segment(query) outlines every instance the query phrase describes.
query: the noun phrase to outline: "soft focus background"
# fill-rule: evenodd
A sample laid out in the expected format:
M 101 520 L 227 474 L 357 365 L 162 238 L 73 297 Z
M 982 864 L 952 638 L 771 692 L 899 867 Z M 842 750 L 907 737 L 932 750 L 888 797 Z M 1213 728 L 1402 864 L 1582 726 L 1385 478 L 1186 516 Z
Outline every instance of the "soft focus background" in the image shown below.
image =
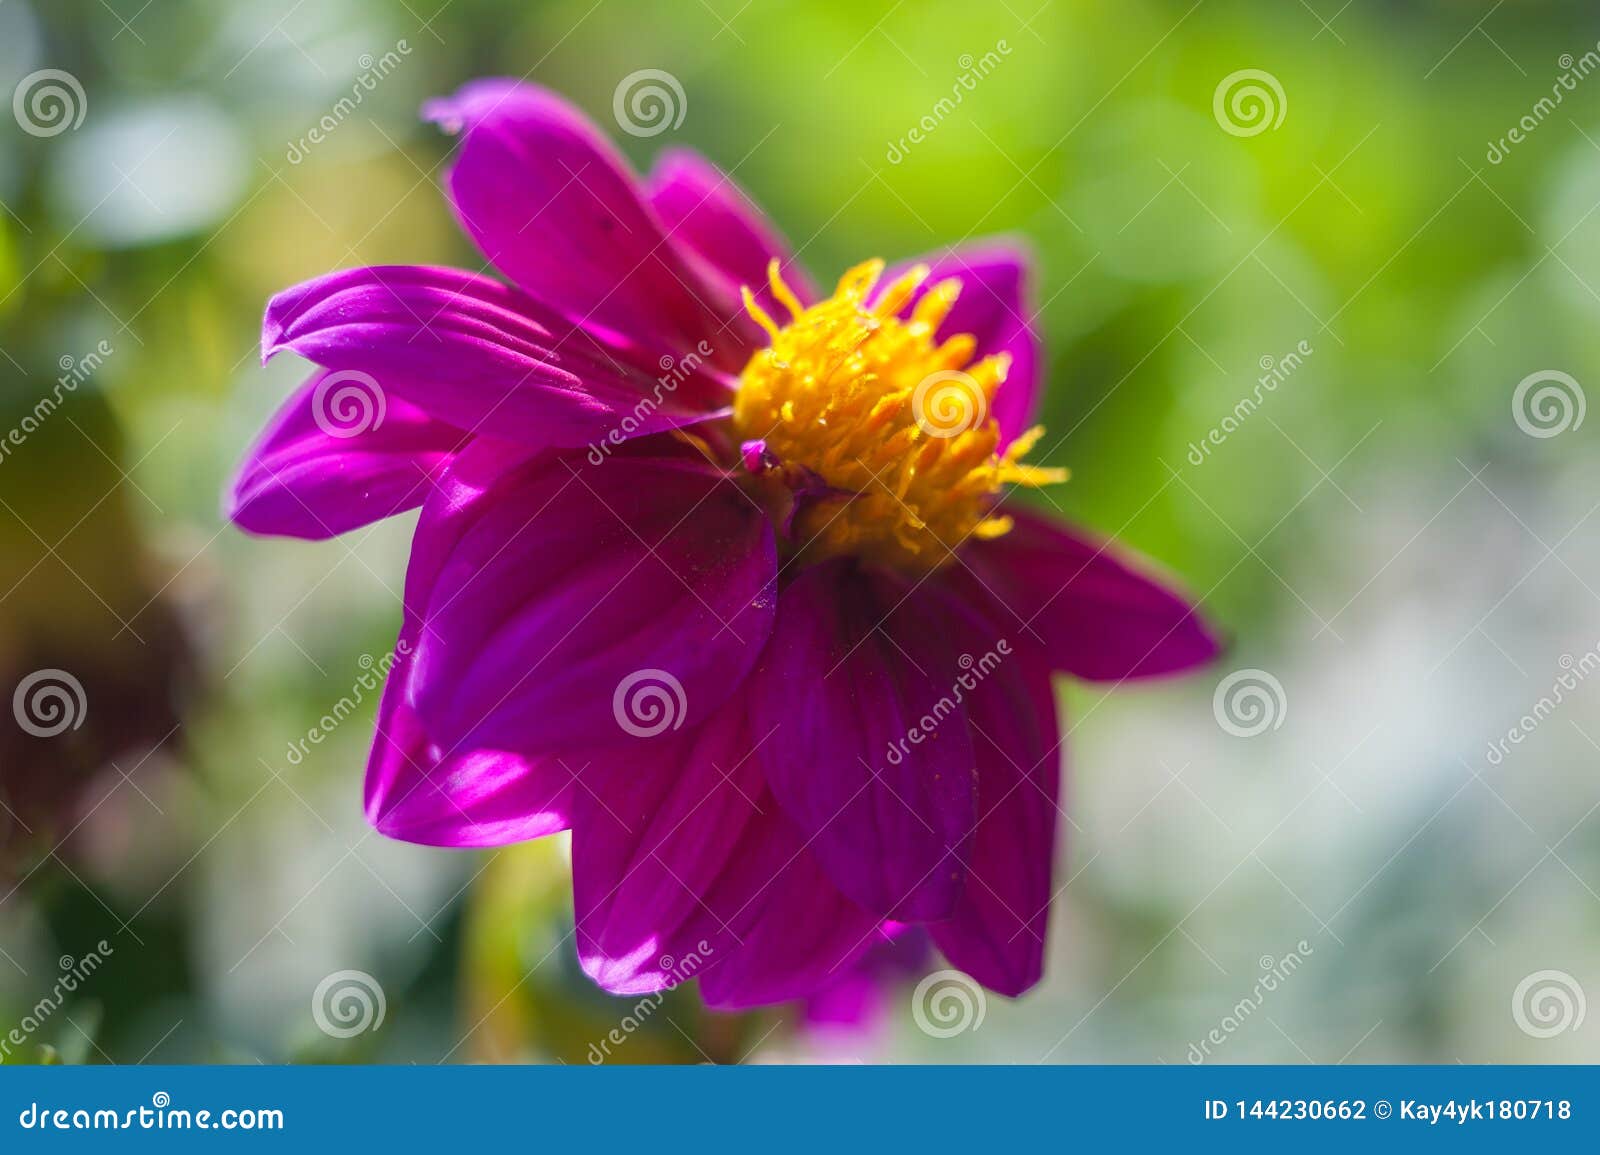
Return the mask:
M 1599 1059 L 1600 905 L 1600 418 L 1583 422 L 1584 390 L 1600 384 L 1600 20 L 1587 0 L 1001 0 L 995 4 L 625 0 L 0 0 L 0 176 L 0 692 L 53 672 L 75 729 L 0 717 L 0 1057 L 9 1062 L 589 1060 L 613 1028 L 612 1061 L 1594 1061 Z M 482 74 L 524 75 L 571 95 L 642 165 L 667 144 L 692 145 L 737 174 L 823 279 L 869 254 L 892 258 L 1006 231 L 1028 238 L 1040 258 L 1035 300 L 1049 352 L 1048 461 L 1073 468 L 1061 507 L 1178 571 L 1236 643 L 1220 666 L 1184 683 L 1111 692 L 1066 684 L 1068 807 L 1046 982 L 1019 1003 L 896 987 L 867 1031 L 808 1030 L 790 1012 L 708 1017 L 688 990 L 645 1012 L 595 991 L 576 970 L 560 842 L 479 855 L 396 845 L 366 830 L 359 799 L 377 672 L 394 638 L 410 518 L 324 544 L 251 540 L 220 522 L 219 495 L 245 443 L 302 374 L 290 357 L 261 369 L 255 346 L 262 303 L 277 288 L 342 265 L 396 262 L 477 264 L 438 191 L 448 141 L 416 120 L 420 102 Z M 666 119 L 634 121 L 625 97 L 642 82 L 667 93 Z M 321 721 L 342 698 L 361 703 L 348 720 Z

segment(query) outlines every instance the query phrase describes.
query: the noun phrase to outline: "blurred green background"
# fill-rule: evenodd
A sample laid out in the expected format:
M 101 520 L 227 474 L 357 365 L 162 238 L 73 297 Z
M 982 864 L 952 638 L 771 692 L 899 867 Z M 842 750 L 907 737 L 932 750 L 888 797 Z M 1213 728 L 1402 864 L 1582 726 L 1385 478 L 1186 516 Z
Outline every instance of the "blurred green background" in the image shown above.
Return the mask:
M 1049 355 L 1046 459 L 1074 471 L 1055 499 L 1075 520 L 1147 552 L 1181 574 L 1235 641 L 1223 664 L 1183 683 L 1112 691 L 1066 684 L 1068 804 L 1046 982 L 1019 1003 L 989 997 L 982 1020 L 948 1039 L 919 1030 L 906 987 L 868 1032 L 805 1031 L 790 1011 L 709 1017 L 682 991 L 615 1049 L 614 1060 L 1219 1061 L 1592 1061 L 1600 1059 L 1600 1011 L 1584 1021 L 1584 991 L 1600 996 L 1600 689 L 1583 681 L 1600 645 L 1600 424 L 1580 421 L 1600 342 L 1600 54 L 1592 3 L 1476 0 L 1002 0 L 996 4 L 593 0 L 0 0 L 0 97 L 47 68 L 69 73 L 69 125 L 0 116 L 0 433 L 40 421 L 0 450 L 0 691 L 45 667 L 72 671 L 89 703 L 83 727 L 45 742 L 9 728 L 0 741 L 0 1051 L 7 1061 L 582 1061 L 633 1005 L 601 995 L 576 970 L 560 841 L 480 855 L 393 844 L 366 830 L 359 804 L 372 701 L 299 762 L 288 751 L 393 643 L 410 517 L 323 544 L 250 540 L 220 521 L 219 496 L 244 446 L 302 373 L 287 357 L 261 369 L 256 344 L 262 303 L 278 288 L 342 265 L 477 262 L 438 191 L 449 142 L 416 120 L 418 104 L 480 74 L 523 75 L 570 95 L 643 167 L 660 147 L 689 144 L 736 173 L 823 280 L 870 254 L 893 258 L 1004 232 L 1026 238 L 1040 258 L 1034 296 Z M 643 68 L 667 71 L 683 89 L 682 123 L 645 138 L 615 131 L 617 86 Z M 343 1038 L 311 1013 L 319 984 L 345 969 L 370 974 L 385 995 L 383 1023 Z M 1240 722 L 1213 692 L 1237 669 L 1268 687 L 1266 723 Z M 296 145 L 358 87 L 361 104 L 309 148 Z

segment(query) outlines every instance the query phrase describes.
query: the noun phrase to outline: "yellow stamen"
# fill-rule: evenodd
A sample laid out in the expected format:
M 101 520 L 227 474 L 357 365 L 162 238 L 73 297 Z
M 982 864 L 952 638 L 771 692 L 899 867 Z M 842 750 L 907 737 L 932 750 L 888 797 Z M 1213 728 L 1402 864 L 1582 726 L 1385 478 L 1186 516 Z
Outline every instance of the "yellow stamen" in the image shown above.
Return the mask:
M 861 263 L 841 276 L 833 296 L 808 308 L 801 306 L 773 260 L 768 271 L 771 293 L 793 316 L 782 328 L 743 290 L 745 310 L 771 336 L 771 346 L 753 356 L 741 375 L 732 418 L 740 439 L 763 439 L 779 463 L 808 470 L 845 497 L 803 503 L 794 521 L 795 546 L 810 559 L 853 554 L 910 571 L 927 571 L 946 563 L 966 538 L 998 538 L 1013 528 L 1011 518 L 992 512 L 1005 485 L 1041 486 L 1066 480 L 1067 471 L 1022 463 L 1045 431 L 1035 426 L 1000 451 L 998 423 L 988 414 L 1010 366 L 1009 354 L 996 354 L 974 361 L 976 341 L 969 333 L 934 339 L 962 289 L 955 277 L 930 286 L 906 317 L 901 314 L 930 274 L 926 265 L 913 268 L 872 296 L 885 266 L 879 259 Z
M 769 283 L 772 293 L 788 309 L 793 319 L 798 319 L 804 311 L 803 306 L 795 294 L 782 278 L 778 260 L 774 259 L 770 262 L 768 272 Z
M 748 287 L 741 287 L 741 294 L 742 302 L 748 314 L 776 341 L 780 335 L 781 330 L 774 320 L 758 305 Z

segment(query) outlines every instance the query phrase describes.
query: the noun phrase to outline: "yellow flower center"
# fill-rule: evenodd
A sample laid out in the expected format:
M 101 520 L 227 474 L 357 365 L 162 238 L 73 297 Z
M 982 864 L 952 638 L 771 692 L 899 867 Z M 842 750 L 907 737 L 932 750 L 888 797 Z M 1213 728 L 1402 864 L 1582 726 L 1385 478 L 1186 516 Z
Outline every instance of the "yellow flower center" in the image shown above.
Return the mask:
M 1001 451 L 998 424 L 990 415 L 992 399 L 1007 373 L 1011 357 L 1003 353 L 974 360 L 977 339 L 966 333 L 936 343 L 935 335 L 962 290 L 959 279 L 940 280 L 921 297 L 906 318 L 900 315 L 930 273 L 919 265 L 891 283 L 869 302 L 885 265 L 874 259 L 852 268 L 840 280 L 833 296 L 805 309 L 782 279 L 777 260 L 768 268 L 772 293 L 792 315 L 781 327 L 743 290 L 744 308 L 771 336 L 771 346 L 755 354 L 743 370 L 734 403 L 733 427 L 758 461 L 751 466 L 795 496 L 788 528 L 797 552 L 812 560 L 849 554 L 920 573 L 939 567 L 968 537 L 995 538 L 1010 531 L 1012 519 L 992 512 L 1006 483 L 1038 486 L 1066 480 L 1066 471 L 1020 463 L 1045 430 L 1036 425 Z

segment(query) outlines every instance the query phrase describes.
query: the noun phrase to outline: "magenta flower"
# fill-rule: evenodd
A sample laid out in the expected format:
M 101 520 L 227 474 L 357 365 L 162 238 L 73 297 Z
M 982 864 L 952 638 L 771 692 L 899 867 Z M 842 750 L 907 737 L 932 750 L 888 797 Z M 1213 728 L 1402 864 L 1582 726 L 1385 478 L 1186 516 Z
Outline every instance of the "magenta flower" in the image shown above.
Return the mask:
M 922 925 L 945 958 L 991 989 L 1015 996 L 1040 978 L 1052 881 L 1060 758 L 1051 671 L 1113 682 L 1183 671 L 1214 656 L 1218 643 L 1189 605 L 1111 550 L 1033 512 L 1000 504 L 1007 489 L 1064 479 L 1021 460 L 1038 439 L 1039 350 L 1024 301 L 1024 256 L 1000 245 L 954 252 L 888 272 L 876 260 L 847 271 L 831 295 L 816 293 L 775 232 L 723 173 L 692 153 L 671 152 L 642 183 L 592 124 L 554 94 L 498 79 L 470 84 L 424 114 L 463 138 L 448 183 L 459 220 L 504 280 L 429 266 L 351 269 L 310 281 L 272 299 L 264 321 L 264 355 L 289 349 L 320 367 L 254 446 L 232 491 L 230 514 L 247 531 L 320 539 L 420 505 L 395 665 L 382 700 L 366 784 L 368 820 L 395 839 L 453 847 L 498 845 L 571 828 L 577 950 L 585 971 L 606 990 L 634 995 L 697 977 L 707 1003 L 730 1009 L 802 997 L 834 984 L 872 945 L 885 921 Z

